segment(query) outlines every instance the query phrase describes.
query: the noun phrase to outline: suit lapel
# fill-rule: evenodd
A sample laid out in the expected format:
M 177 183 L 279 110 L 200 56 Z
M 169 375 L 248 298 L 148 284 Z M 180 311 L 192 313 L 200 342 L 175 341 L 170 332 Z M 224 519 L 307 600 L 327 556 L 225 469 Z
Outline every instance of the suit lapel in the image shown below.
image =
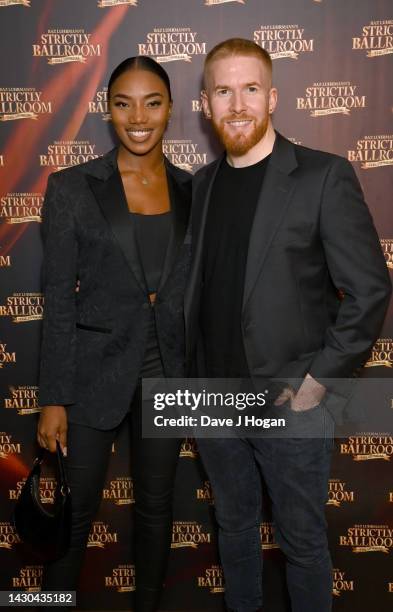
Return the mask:
M 193 208 L 192 219 L 193 229 L 192 227 L 193 241 L 192 248 L 193 252 L 192 261 L 188 286 L 185 295 L 185 312 L 186 322 L 190 317 L 191 309 L 195 294 L 198 289 L 198 280 L 200 276 L 202 262 L 204 235 L 208 208 L 212 189 L 217 172 L 224 155 L 221 155 L 208 169 L 206 175 L 205 174 L 199 183 L 198 178 L 194 179 L 192 210 Z
M 115 158 L 112 161 L 112 170 L 107 178 L 98 178 L 97 176 L 87 175 L 87 179 L 91 189 L 121 249 L 126 261 L 133 273 L 142 291 L 146 294 L 147 290 L 138 252 L 134 232 L 134 226 L 129 212 L 122 182 Z
M 158 290 L 161 290 L 165 284 L 172 268 L 177 259 L 178 252 L 183 244 L 188 222 L 191 203 L 191 177 L 189 183 L 180 183 L 177 179 L 176 174 L 176 170 L 166 159 L 166 166 L 169 194 L 170 199 L 172 224 L 170 236 Z
M 296 168 L 297 164 L 293 144 L 277 134 L 276 140 L 266 172 L 261 192 L 258 201 L 251 232 L 248 251 L 243 299 L 243 311 L 262 269 L 270 246 L 284 216 L 290 201 L 291 193 L 295 184 L 295 179 L 289 174 Z

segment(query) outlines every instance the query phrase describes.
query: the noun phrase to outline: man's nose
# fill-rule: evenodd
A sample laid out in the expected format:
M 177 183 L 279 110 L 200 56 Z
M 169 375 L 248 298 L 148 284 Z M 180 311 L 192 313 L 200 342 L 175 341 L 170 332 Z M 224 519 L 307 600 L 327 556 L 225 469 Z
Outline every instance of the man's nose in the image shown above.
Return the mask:
M 230 110 L 235 113 L 240 113 L 247 109 L 246 108 L 245 102 L 241 91 L 233 91 L 233 92 L 230 99 Z

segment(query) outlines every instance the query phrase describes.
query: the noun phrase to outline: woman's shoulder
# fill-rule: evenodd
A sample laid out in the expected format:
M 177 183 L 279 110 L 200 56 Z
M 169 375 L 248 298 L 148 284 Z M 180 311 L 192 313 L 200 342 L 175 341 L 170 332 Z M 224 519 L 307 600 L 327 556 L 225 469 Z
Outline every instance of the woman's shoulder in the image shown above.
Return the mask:
M 85 179 L 86 175 L 94 176 L 97 178 L 105 178 L 109 172 L 113 171 L 114 164 L 116 163 L 117 148 L 115 148 L 103 155 L 89 160 L 83 163 L 71 166 L 52 173 L 49 176 L 48 181 L 64 185 L 71 185 Z

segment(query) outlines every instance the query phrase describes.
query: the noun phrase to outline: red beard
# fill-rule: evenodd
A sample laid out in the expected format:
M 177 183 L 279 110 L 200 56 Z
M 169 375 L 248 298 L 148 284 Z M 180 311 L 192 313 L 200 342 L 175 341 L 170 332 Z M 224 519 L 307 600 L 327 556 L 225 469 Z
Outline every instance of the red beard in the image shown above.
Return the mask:
M 241 116 L 228 116 L 220 119 L 219 123 L 212 119 L 213 126 L 218 136 L 222 142 L 227 152 L 228 153 L 235 156 L 241 156 L 245 154 L 259 142 L 264 136 L 267 130 L 269 120 L 267 115 L 262 121 L 258 122 L 253 117 Z M 230 120 L 253 120 L 253 125 L 252 130 L 246 135 L 240 133 L 236 135 L 229 134 L 225 124 L 225 122 Z

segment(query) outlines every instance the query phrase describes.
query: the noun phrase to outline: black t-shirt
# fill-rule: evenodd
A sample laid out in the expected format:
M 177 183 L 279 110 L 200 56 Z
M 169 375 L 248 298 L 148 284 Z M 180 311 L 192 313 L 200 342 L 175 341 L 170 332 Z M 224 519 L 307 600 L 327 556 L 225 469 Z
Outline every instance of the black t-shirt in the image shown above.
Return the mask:
M 270 155 L 258 163 L 242 168 L 232 168 L 224 158 L 215 179 L 209 204 L 205 231 L 203 267 L 204 279 L 201 309 L 201 329 L 204 341 L 206 361 L 206 373 L 208 377 L 226 377 L 239 378 L 250 377 L 242 338 L 241 323 L 242 302 L 249 240 L 258 199 Z

